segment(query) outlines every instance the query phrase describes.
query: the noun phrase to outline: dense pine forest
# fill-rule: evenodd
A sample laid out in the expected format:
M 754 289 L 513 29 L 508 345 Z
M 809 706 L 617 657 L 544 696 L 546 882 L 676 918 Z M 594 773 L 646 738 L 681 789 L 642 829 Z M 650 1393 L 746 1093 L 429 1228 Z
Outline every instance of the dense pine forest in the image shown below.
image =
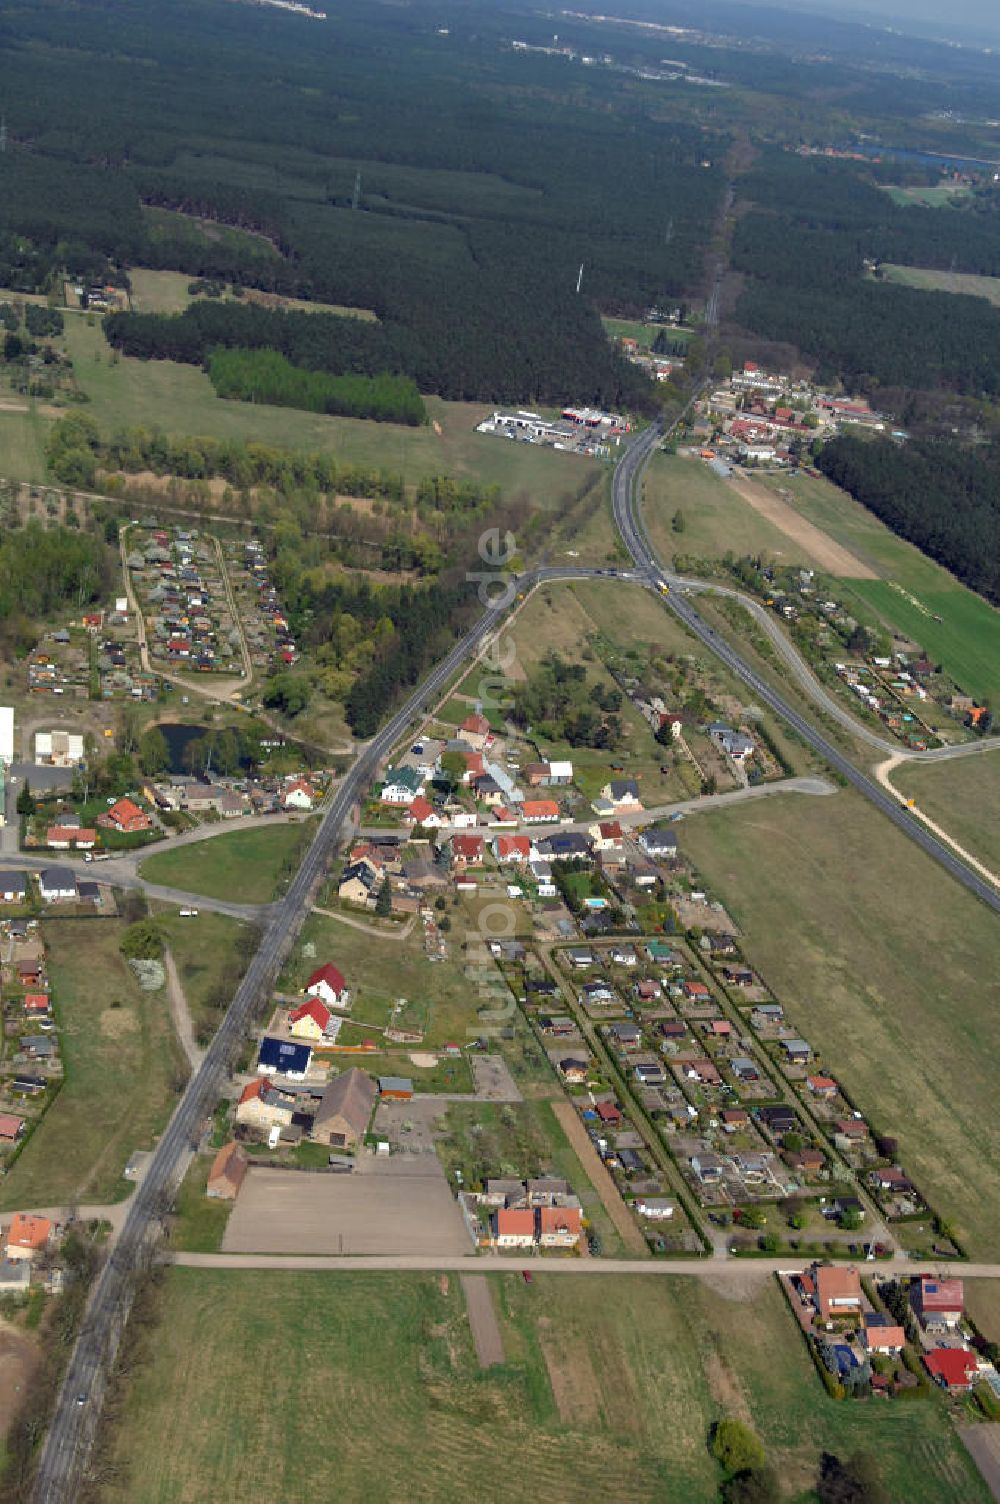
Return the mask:
M 962 581 L 1000 606 L 1000 446 L 970 448 L 954 441 L 926 440 L 905 444 L 842 435 L 824 446 L 817 462 L 825 474 L 883 520 L 889 527 L 954 572 Z

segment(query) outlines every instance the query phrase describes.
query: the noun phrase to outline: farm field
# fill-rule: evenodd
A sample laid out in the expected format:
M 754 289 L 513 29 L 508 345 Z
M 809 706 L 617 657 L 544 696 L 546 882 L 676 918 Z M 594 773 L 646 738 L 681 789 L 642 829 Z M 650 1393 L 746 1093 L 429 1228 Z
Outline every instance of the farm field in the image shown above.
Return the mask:
M 915 799 L 920 809 L 937 822 L 962 845 L 995 871 L 1000 873 L 1000 749 L 995 751 L 939 763 L 910 763 L 893 770 L 891 777 L 893 785 L 908 797 Z
M 391 1476 L 406 1476 L 409 1499 L 444 1504 L 468 1498 L 470 1457 L 484 1479 L 504 1475 L 503 1496 L 515 1501 L 596 1497 L 614 1477 L 616 1496 L 641 1504 L 707 1504 L 717 1498 L 720 1476 L 705 1444 L 710 1424 L 724 1413 L 746 1416 L 756 1426 L 779 1473 L 801 1499 L 809 1496 L 823 1449 L 845 1457 L 860 1448 L 873 1452 L 890 1497 L 914 1504 L 979 1504 L 989 1498 L 937 1400 L 921 1405 L 854 1405 L 827 1400 L 776 1287 L 764 1284 L 751 1302 L 730 1301 L 696 1281 L 643 1278 L 535 1278 L 530 1288 L 516 1274 L 488 1277 L 506 1362 L 483 1372 L 477 1364 L 459 1280 L 455 1275 L 299 1274 L 172 1269 L 164 1281 L 162 1320 L 130 1378 L 101 1497 L 105 1504 L 192 1504 L 206 1498 L 239 1497 L 265 1473 L 287 1499 L 334 1490 L 348 1504 L 374 1497 Z M 350 1414 L 352 1424 L 331 1426 L 300 1396 L 320 1392 L 331 1413 Z M 530 1458 L 530 1465 L 510 1467 L 513 1454 Z M 567 1448 L 572 1454 L 572 1482 L 567 1482 Z
M 965 1281 L 966 1310 L 989 1341 L 1000 1343 L 1000 1281 L 991 1279 Z
M 675 554 L 714 559 L 730 552 L 736 556 L 762 553 L 784 564 L 802 564 L 808 566 L 813 562 L 804 549 L 792 543 L 788 536 L 743 500 L 732 485 L 711 471 L 706 462 L 694 457 L 656 453 L 644 477 L 643 515 L 651 540 L 660 557 L 669 562 Z M 674 532 L 671 521 L 679 509 L 684 517 L 684 532 Z
M 880 579 L 838 580 L 838 589 L 854 604 L 863 620 L 880 620 L 911 636 L 970 693 L 995 700 L 1000 696 L 1000 613 L 912 545 L 899 538 L 850 496 L 825 480 L 800 474 L 767 481 L 789 492 L 803 514 L 875 570 Z
M 971 1256 L 991 1257 L 1000 1236 L 1000 1175 L 989 1125 L 996 1092 L 993 1065 L 1000 1039 L 997 1011 L 984 1003 L 994 975 L 995 917 L 852 792 L 819 801 L 774 800 L 703 816 L 684 825 L 683 847 L 714 893 L 724 901 L 745 934 L 747 953 L 781 1000 L 795 1026 L 822 1056 L 823 1067 L 840 1079 L 877 1130 L 898 1137 L 901 1160 L 939 1213 L 951 1221 Z
M 134 425 L 154 426 L 169 434 L 203 435 L 269 444 L 297 450 L 334 451 L 340 461 L 401 472 L 410 484 L 425 475 L 444 473 L 499 485 L 505 494 L 527 493 L 544 509 L 556 510 L 590 477 L 601 472 L 604 462 L 475 433 L 475 426 L 491 409 L 483 404 L 450 403 L 434 397 L 425 399 L 431 426 L 420 428 L 329 416 L 217 398 L 207 375 L 198 367 L 163 361 L 142 361 L 112 353 L 99 326 L 82 317 L 66 320 L 66 347 L 74 361 L 78 381 L 90 400 L 87 410 L 103 432 Z
M 951 271 L 883 264 L 881 271 L 884 280 L 928 291 L 937 291 L 983 298 L 996 305 L 1000 305 L 1000 278 Z
M 236 831 L 158 853 L 141 863 L 141 873 L 149 882 L 211 897 L 249 904 L 264 904 L 278 896 L 283 878 L 297 865 L 298 856 L 312 833 L 312 822 L 307 822 L 306 827 L 299 823 L 279 824 L 264 828 Z
M 233 994 L 239 963 L 246 958 L 252 933 L 249 926 L 227 916 L 203 911 L 196 921 L 180 917 L 176 909 L 165 908 L 156 914 L 157 921 L 166 938 L 174 959 L 191 1015 L 196 1039 L 206 1042 L 214 1032 L 222 1016 L 218 1003 L 224 1000 L 227 1006 Z
M 66 919 L 44 921 L 66 1079 L 64 1085 L 0 1188 L 0 1209 L 122 1199 L 130 1188 L 121 1173 L 134 1149 L 149 1148 L 174 1106 L 175 1092 L 185 1076 L 164 993 L 142 994 L 117 948 L 125 925 L 115 920 Z

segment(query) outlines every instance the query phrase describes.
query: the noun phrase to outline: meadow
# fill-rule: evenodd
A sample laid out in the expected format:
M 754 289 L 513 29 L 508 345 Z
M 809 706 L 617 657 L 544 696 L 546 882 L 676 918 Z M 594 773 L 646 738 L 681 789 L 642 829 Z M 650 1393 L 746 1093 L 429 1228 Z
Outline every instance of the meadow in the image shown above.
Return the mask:
M 980 297 L 1000 307 L 1000 278 L 959 272 L 886 264 L 881 267 L 882 276 L 885 280 L 928 291 L 936 291 Z
M 736 556 L 764 554 L 784 564 L 812 564 L 809 555 L 771 522 L 746 503 L 732 486 L 713 472 L 703 460 L 694 457 L 656 453 L 644 477 L 643 516 L 651 542 L 662 559 L 669 561 L 676 554 L 712 559 L 731 553 Z M 679 510 L 683 517 L 683 531 L 675 532 L 672 521 Z
M 132 1151 L 150 1148 L 176 1102 L 176 1091 L 186 1077 L 164 993 L 142 994 L 118 949 L 124 925 L 115 919 L 53 919 L 45 922 L 45 935 L 65 1076 L 62 1088 L 0 1187 L 0 1209 L 120 1200 L 131 1189 L 121 1174 Z
M 934 763 L 910 762 L 893 770 L 890 781 L 900 792 L 915 800 L 920 809 L 940 825 L 962 845 L 996 872 L 1000 872 L 1000 750 Z
M 196 1039 L 208 1040 L 215 1031 L 222 1016 L 217 1003 L 225 997 L 227 1004 L 235 989 L 235 981 L 253 938 L 251 927 L 231 917 L 206 911 L 200 913 L 193 933 L 192 920 L 181 917 L 175 908 L 158 909 L 155 904 L 157 924 L 165 936 L 173 956 L 192 1019 Z
M 159 852 L 141 863 L 141 875 L 151 883 L 238 903 L 265 904 L 277 897 L 289 873 L 296 866 L 314 827 L 310 821 L 305 825 L 295 822 L 230 832 L 190 844 Z
M 639 1504 L 709 1504 L 717 1499 L 720 1474 L 705 1444 L 712 1421 L 736 1413 L 755 1425 L 791 1499 L 809 1499 L 823 1449 L 844 1457 L 861 1448 L 874 1454 L 890 1497 L 916 1504 L 979 1504 L 989 1498 L 937 1399 L 913 1406 L 836 1404 L 825 1396 L 777 1287 L 763 1283 L 750 1299 L 734 1300 L 696 1280 L 629 1277 L 549 1278 L 538 1272 L 529 1288 L 516 1273 L 488 1277 L 506 1354 L 503 1365 L 482 1372 L 476 1364 L 460 1281 L 453 1275 L 299 1273 L 291 1274 L 171 1269 L 162 1291 L 163 1318 L 130 1376 L 104 1474 L 104 1504 L 193 1504 L 206 1498 L 239 1497 L 263 1475 L 283 1498 L 333 1493 L 347 1504 L 383 1495 L 404 1476 L 408 1499 L 438 1504 L 467 1499 L 473 1473 L 486 1493 L 514 1501 L 587 1499 L 608 1492 Z
M 874 569 L 879 580 L 839 579 L 837 588 L 848 603 L 853 603 L 862 619 L 880 621 L 912 637 L 970 693 L 995 700 L 1000 696 L 1000 613 L 912 545 L 899 538 L 850 496 L 826 481 L 799 473 L 773 482 L 790 492 L 802 514 Z
M 949 1220 L 971 1256 L 991 1257 L 1000 1237 L 1000 1172 L 993 1146 L 991 1124 L 1000 1023 L 989 998 L 995 987 L 996 918 L 852 791 L 819 801 L 776 799 L 702 816 L 684 825 L 683 848 L 714 894 L 721 898 L 746 935 L 746 953 L 782 1002 L 794 1025 L 822 1056 L 823 1068 L 840 1079 L 877 1130 L 898 1137 L 900 1160 L 940 1214 Z

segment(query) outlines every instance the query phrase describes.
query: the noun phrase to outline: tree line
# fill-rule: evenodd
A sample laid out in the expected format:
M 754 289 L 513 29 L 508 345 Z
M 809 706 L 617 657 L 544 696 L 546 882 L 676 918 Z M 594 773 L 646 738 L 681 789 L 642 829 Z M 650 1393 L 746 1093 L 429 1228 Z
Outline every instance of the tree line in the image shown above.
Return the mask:
M 415 383 L 409 378 L 384 372 L 370 375 L 346 374 L 336 376 L 292 365 L 287 358 L 273 349 L 213 349 L 207 353 L 206 370 L 219 397 L 305 409 L 309 411 L 418 426 L 426 422 L 426 410 Z

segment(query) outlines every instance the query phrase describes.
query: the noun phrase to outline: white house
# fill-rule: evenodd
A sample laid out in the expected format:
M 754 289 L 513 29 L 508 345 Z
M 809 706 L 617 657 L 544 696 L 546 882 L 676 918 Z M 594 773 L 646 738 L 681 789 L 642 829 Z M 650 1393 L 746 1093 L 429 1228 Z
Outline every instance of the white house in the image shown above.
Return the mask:
M 41 870 L 39 877 L 40 893 L 43 901 L 74 900 L 78 897 L 75 876 L 71 869 L 63 867 L 50 867 Z
M 315 789 L 304 779 L 297 779 L 287 787 L 284 793 L 282 802 L 285 809 L 311 810 L 314 806 L 316 798 Z
M 338 968 L 331 963 L 326 963 L 310 976 L 304 989 L 307 996 L 317 997 L 328 1006 L 343 1009 L 348 1005 L 350 997 L 345 978 Z
M 650 1220 L 664 1221 L 673 1217 L 676 1204 L 674 1200 L 668 1197 L 654 1196 L 638 1196 L 635 1201 L 634 1206 L 637 1213 Z
M 381 803 L 409 806 L 420 793 L 424 781 L 418 771 L 413 768 L 406 767 L 387 771 L 380 797 Z
M 0 761 L 7 766 L 14 760 L 14 708 L 7 706 L 0 706 Z

